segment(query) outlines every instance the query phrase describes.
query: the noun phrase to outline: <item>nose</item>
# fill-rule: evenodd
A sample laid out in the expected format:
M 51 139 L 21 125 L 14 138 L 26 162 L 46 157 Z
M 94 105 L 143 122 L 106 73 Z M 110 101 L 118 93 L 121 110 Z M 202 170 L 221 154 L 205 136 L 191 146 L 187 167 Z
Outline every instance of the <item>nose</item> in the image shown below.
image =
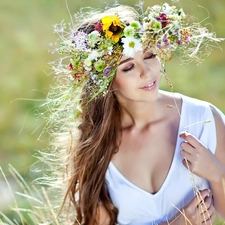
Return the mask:
M 152 71 L 150 65 L 143 60 L 140 60 L 140 67 L 139 65 L 140 71 L 140 77 L 143 78 L 148 77 L 152 75 Z

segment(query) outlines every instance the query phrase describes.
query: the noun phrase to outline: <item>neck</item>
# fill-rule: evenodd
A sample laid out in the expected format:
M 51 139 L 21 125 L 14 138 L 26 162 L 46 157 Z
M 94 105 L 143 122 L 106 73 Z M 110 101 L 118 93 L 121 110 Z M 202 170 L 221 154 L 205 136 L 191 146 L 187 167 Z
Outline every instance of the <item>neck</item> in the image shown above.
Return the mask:
M 160 97 L 159 96 L 156 100 L 149 102 L 129 102 L 123 103 L 121 104 L 122 112 L 122 127 L 125 129 L 131 127 L 140 129 L 149 125 L 163 118 L 164 113 L 163 112 L 165 107 L 162 103 L 162 101 Z

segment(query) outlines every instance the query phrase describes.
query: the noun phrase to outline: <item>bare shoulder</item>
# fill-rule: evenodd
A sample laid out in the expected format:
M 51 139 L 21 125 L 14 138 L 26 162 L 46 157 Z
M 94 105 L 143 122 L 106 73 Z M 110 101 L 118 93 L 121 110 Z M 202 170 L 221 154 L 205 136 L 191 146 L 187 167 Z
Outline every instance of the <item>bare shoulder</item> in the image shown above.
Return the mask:
M 221 113 L 217 110 L 215 106 L 211 105 L 210 107 L 214 117 L 216 127 L 217 141 L 217 146 L 215 155 L 216 155 L 218 159 L 220 159 L 225 158 L 225 148 L 224 149 L 225 143 L 225 119 L 223 117 L 222 113 Z M 223 159 L 225 165 L 225 159 L 224 160 Z
M 225 138 L 225 119 L 223 118 L 224 114 L 223 116 L 222 113 L 217 110 L 215 106 L 211 105 L 210 106 L 210 107 L 214 117 L 216 126 L 218 132 L 216 133 L 219 135 L 223 135 Z

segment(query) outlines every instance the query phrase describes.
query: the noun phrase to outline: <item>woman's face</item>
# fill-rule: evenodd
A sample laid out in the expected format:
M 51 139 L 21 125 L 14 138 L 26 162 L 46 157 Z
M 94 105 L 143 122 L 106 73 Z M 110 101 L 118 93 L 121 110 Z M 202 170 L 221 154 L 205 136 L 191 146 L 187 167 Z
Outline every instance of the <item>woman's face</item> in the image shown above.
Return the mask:
M 151 49 L 144 53 L 141 51 L 136 52 L 133 58 L 123 56 L 120 61 L 116 74 L 113 85 L 113 89 L 116 94 L 118 101 L 122 103 L 129 101 L 133 101 L 146 102 L 153 101 L 157 98 L 158 94 L 158 90 L 160 78 L 160 71 L 161 67 L 160 62 L 157 56 L 153 53 Z

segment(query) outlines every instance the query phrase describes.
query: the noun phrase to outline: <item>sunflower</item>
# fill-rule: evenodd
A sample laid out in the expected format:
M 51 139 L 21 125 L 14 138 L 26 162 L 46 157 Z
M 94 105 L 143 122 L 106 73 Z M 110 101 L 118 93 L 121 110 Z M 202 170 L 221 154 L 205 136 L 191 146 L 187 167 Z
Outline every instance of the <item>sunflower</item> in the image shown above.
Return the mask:
M 124 27 L 120 21 L 120 19 L 115 15 L 112 17 L 106 16 L 102 18 L 102 30 L 106 32 L 105 33 L 106 38 L 110 38 L 111 39 L 117 43 L 119 41 L 120 35 L 122 32 Z

